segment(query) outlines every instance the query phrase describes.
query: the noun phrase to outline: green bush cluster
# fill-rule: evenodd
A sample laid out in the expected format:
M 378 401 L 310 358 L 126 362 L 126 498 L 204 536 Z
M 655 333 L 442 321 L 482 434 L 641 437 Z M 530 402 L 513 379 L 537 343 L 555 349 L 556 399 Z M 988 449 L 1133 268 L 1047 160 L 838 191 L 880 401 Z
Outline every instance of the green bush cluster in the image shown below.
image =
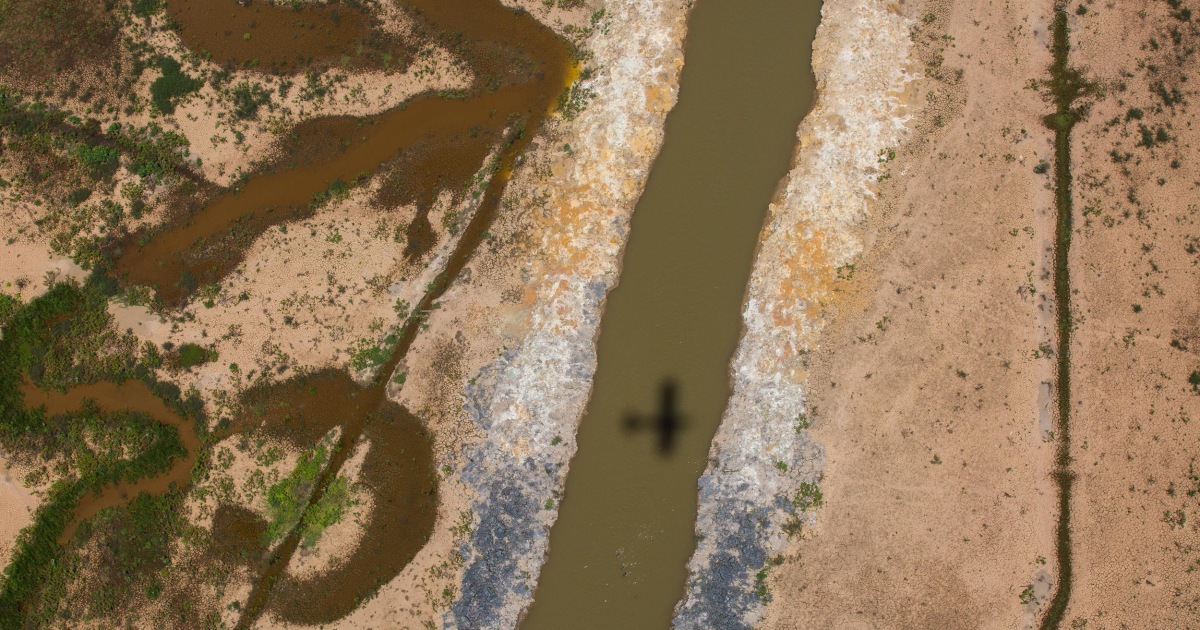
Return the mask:
M 91 174 L 97 177 L 111 177 L 119 165 L 119 151 L 113 147 L 98 145 L 80 144 L 75 146 L 74 156 Z
M 236 86 L 233 91 L 234 116 L 239 120 L 256 119 L 261 106 L 271 104 L 271 92 L 258 85 L 243 81 Z
M 267 495 L 269 522 L 266 531 L 267 541 L 275 541 L 288 535 L 303 518 L 310 497 L 314 489 L 318 478 L 326 463 L 328 453 L 325 445 L 319 445 L 314 449 L 304 452 L 301 456 L 295 468 L 288 476 L 269 488 Z
M 162 57 L 159 61 L 161 76 L 151 84 L 151 93 L 152 101 L 158 110 L 166 114 L 174 113 L 175 103 L 178 99 L 199 89 L 203 86 L 203 81 L 191 77 L 182 71 L 180 62 L 170 57 Z
M 347 511 L 354 503 L 351 497 L 349 480 L 345 477 L 340 476 L 333 480 L 329 485 L 318 501 L 309 507 L 304 516 L 301 537 L 301 544 L 305 547 L 312 547 L 317 543 L 326 528 L 340 522 Z
M 143 177 L 161 176 L 174 171 L 183 169 L 189 143 L 186 137 L 172 131 L 166 130 L 156 123 L 152 122 L 144 127 L 137 127 L 127 124 L 112 123 L 107 129 L 105 135 L 130 158 L 129 170 Z
M 60 390 L 85 382 L 139 378 L 183 414 L 199 419 L 200 400 L 181 401 L 179 388 L 155 381 L 139 355 L 136 340 L 113 331 L 102 282 L 94 280 L 83 286 L 61 282 L 24 307 L 12 297 L 0 298 L 0 412 L 0 445 L 10 453 L 47 457 L 65 462 L 31 525 L 20 533 L 0 588 L 0 628 L 15 628 L 56 619 L 57 601 L 67 590 L 61 587 L 64 548 L 59 544 L 80 499 L 87 493 L 120 481 L 131 482 L 162 473 L 187 453 L 176 427 L 159 423 L 144 414 L 128 411 L 105 411 L 90 403 L 64 416 L 48 417 L 43 408 L 26 408 L 20 386 L 27 374 L 39 387 Z M 87 532 L 82 526 L 76 536 Z
M 214 351 L 193 343 L 186 343 L 179 346 L 177 357 L 179 366 L 185 368 L 189 368 L 206 363 L 213 360 L 217 357 L 217 353 Z

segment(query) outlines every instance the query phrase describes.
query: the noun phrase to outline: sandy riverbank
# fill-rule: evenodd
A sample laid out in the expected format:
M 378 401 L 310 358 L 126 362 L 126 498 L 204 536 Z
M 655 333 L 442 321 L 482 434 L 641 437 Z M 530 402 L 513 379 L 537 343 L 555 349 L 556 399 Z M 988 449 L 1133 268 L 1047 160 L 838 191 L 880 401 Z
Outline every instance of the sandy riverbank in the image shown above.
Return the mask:
M 701 491 L 700 546 L 691 590 L 676 619 L 681 628 L 711 624 L 721 612 L 716 600 L 746 602 L 719 625 L 777 628 L 1037 627 L 1057 586 L 1054 376 L 1053 238 L 1053 134 L 1041 122 L 1052 106 L 1043 80 L 1048 79 L 1051 2 L 983 7 L 950 2 L 915 3 L 898 9 L 871 2 L 826 3 L 817 49 L 847 54 L 814 56 L 817 76 L 856 75 L 874 53 L 894 61 L 911 49 L 913 81 L 901 98 L 909 118 L 903 144 L 879 147 L 881 164 L 868 193 L 814 197 L 805 210 L 827 221 L 840 203 L 861 204 L 867 211 L 812 240 L 862 246 L 862 255 L 802 267 L 813 279 L 781 303 L 809 307 L 800 336 L 780 308 L 761 330 L 754 321 L 772 295 L 752 280 L 746 333 L 733 378 L 746 392 L 734 396 Z M 1073 63 L 1090 83 L 1085 119 L 1074 129 L 1073 387 L 1072 599 L 1063 623 L 1076 627 L 1185 626 L 1197 607 L 1191 534 L 1196 486 L 1193 420 L 1200 412 L 1190 375 L 1196 370 L 1195 188 L 1186 168 L 1195 140 L 1181 69 L 1193 53 L 1196 29 L 1179 6 L 1119 7 L 1088 2 L 1068 5 Z M 912 38 L 836 37 L 840 10 L 848 7 L 907 22 Z M 755 277 L 785 269 L 789 256 L 815 248 L 771 249 L 774 228 L 767 229 Z M 845 145 L 805 146 L 803 127 L 797 164 L 852 155 Z M 799 417 L 799 434 L 814 441 L 812 467 L 784 457 Z M 769 507 L 788 508 L 780 499 L 815 508 L 781 527 Z M 788 194 L 831 179 L 799 174 L 788 181 Z M 805 226 L 806 213 L 775 210 L 787 225 Z M 739 514 L 759 518 L 765 529 L 731 527 Z M 771 469 L 773 459 L 790 463 L 787 476 Z M 750 391 L 764 397 L 758 406 L 742 406 Z M 746 359 L 758 348 L 765 358 L 757 366 Z

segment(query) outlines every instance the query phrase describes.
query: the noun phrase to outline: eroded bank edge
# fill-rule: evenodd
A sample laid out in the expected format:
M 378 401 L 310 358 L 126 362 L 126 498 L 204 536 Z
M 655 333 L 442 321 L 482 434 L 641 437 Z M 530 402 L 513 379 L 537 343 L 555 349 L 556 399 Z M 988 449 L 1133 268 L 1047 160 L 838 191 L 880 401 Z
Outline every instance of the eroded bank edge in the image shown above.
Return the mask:
M 529 332 L 519 344 L 483 368 L 467 389 L 467 410 L 486 438 L 468 451 L 461 478 L 474 493 L 472 532 L 459 550 L 465 561 L 459 595 L 443 618 L 444 626 L 464 628 L 512 628 L 529 604 L 547 549 L 549 531 L 558 509 L 542 509 L 547 500 L 560 495 L 575 444 L 575 430 L 585 410 L 596 365 L 596 343 L 606 294 L 616 285 L 631 214 L 662 143 L 665 120 L 677 97 L 686 19 L 693 3 L 688 0 L 617 0 L 605 6 L 607 26 L 597 31 L 587 44 L 598 70 L 582 86 L 596 96 L 566 130 L 575 152 L 564 165 L 564 178 L 543 192 L 559 216 L 544 230 L 542 248 L 531 264 L 537 298 L 532 307 Z M 528 184 L 519 170 L 513 178 L 516 190 Z
M 803 387 L 808 358 L 823 328 L 838 272 L 857 257 L 864 247 L 853 229 L 869 214 L 872 186 L 881 174 L 879 152 L 898 145 L 904 136 L 909 118 L 900 94 L 915 77 L 911 72 L 911 19 L 889 11 L 885 3 L 874 0 L 825 0 L 813 48 L 812 67 L 817 80 L 817 103 L 800 125 L 794 164 L 764 226 L 743 312 L 743 334 L 731 367 L 733 393 L 712 447 L 708 467 L 699 483 L 698 547 L 690 562 L 687 592 L 675 612 L 675 628 L 750 628 L 762 619 L 766 606 L 759 592 L 763 567 L 786 546 L 785 524 L 808 518 L 821 499 L 817 487 L 824 460 L 823 448 L 812 440 L 803 421 L 806 408 Z

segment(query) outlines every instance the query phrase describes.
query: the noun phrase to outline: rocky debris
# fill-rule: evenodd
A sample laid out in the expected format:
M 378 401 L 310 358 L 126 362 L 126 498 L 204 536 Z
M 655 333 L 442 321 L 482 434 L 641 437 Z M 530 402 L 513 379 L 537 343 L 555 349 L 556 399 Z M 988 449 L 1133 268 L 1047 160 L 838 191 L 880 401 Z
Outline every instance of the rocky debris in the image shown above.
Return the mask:
M 560 496 L 568 463 L 575 450 L 574 432 L 585 410 L 596 365 L 595 344 L 605 296 L 616 284 L 630 218 L 662 141 L 665 118 L 676 99 L 686 17 L 692 3 L 686 0 L 615 0 L 605 5 L 602 19 L 587 43 L 594 73 L 578 87 L 591 93 L 590 105 L 562 125 L 572 150 L 551 166 L 555 177 L 542 186 L 526 166 L 517 171 L 506 195 L 518 205 L 545 198 L 549 212 L 533 212 L 539 245 L 529 256 L 529 286 L 535 293 L 528 332 L 520 344 L 483 369 L 467 392 L 467 409 L 486 438 L 469 449 L 459 478 L 475 492 L 473 532 L 460 550 L 465 562 L 459 596 L 442 619 L 446 628 L 512 628 L 529 603 L 547 550 L 548 532 L 558 511 L 546 501 Z
M 846 272 L 863 247 L 855 228 L 867 215 L 884 156 L 901 141 L 907 122 L 902 94 L 910 80 L 910 20 L 893 12 L 883 0 L 826 0 L 814 45 L 813 67 L 818 83 L 818 102 L 799 127 L 796 157 L 780 195 L 770 208 L 743 310 L 744 332 L 732 365 L 733 394 L 712 447 L 709 465 L 699 484 L 698 547 L 690 562 L 687 593 L 675 612 L 674 626 L 680 628 L 752 628 L 762 617 L 767 594 L 759 571 L 787 545 L 783 525 L 790 519 L 811 519 L 812 502 L 796 496 L 802 485 L 818 483 L 824 454 L 799 421 L 805 411 L 804 383 L 808 353 L 815 349 L 839 275 Z

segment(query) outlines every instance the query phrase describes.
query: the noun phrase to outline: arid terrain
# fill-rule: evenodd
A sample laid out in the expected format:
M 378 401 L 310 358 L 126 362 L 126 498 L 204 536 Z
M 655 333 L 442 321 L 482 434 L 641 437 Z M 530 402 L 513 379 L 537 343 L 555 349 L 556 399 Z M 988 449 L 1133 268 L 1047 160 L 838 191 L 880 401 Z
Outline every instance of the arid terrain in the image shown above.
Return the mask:
M 765 627 L 890 628 L 1072 627 L 1105 628 L 1192 627 L 1200 591 L 1195 581 L 1195 434 L 1190 421 L 1199 411 L 1194 343 L 1188 341 L 1197 326 L 1196 218 L 1195 136 L 1186 69 L 1195 53 L 1197 27 L 1185 2 L 1084 2 L 1059 5 L 1069 31 L 1069 66 L 1079 70 L 1078 120 L 1071 131 L 1070 330 L 1069 553 L 1072 571 L 1065 611 L 1054 613 L 1055 594 L 1061 595 L 1058 452 L 1062 443 L 1055 299 L 1056 177 L 1055 133 L 1043 119 L 1055 110 L 1052 62 L 1054 3 L 915 3 L 902 10 L 912 21 L 916 80 L 905 97 L 911 112 L 908 138 L 887 160 L 870 216 L 860 227 L 865 253 L 835 284 L 829 324 L 810 365 L 804 421 L 825 455 L 814 519 L 800 524 L 764 578 Z
M 49 0 L 0 0 L 0 566 L 0 627 L 229 627 L 516 628 L 533 599 L 597 366 L 596 346 L 607 294 L 617 285 L 631 221 L 679 94 L 691 0 Z M 698 487 L 697 546 L 673 621 L 680 628 L 1186 628 L 1200 617 L 1200 126 L 1194 125 L 1200 8 L 1194 1 L 825 0 L 811 58 L 818 91 L 764 225 L 742 312 L 742 339 L 730 363 L 731 397 Z

